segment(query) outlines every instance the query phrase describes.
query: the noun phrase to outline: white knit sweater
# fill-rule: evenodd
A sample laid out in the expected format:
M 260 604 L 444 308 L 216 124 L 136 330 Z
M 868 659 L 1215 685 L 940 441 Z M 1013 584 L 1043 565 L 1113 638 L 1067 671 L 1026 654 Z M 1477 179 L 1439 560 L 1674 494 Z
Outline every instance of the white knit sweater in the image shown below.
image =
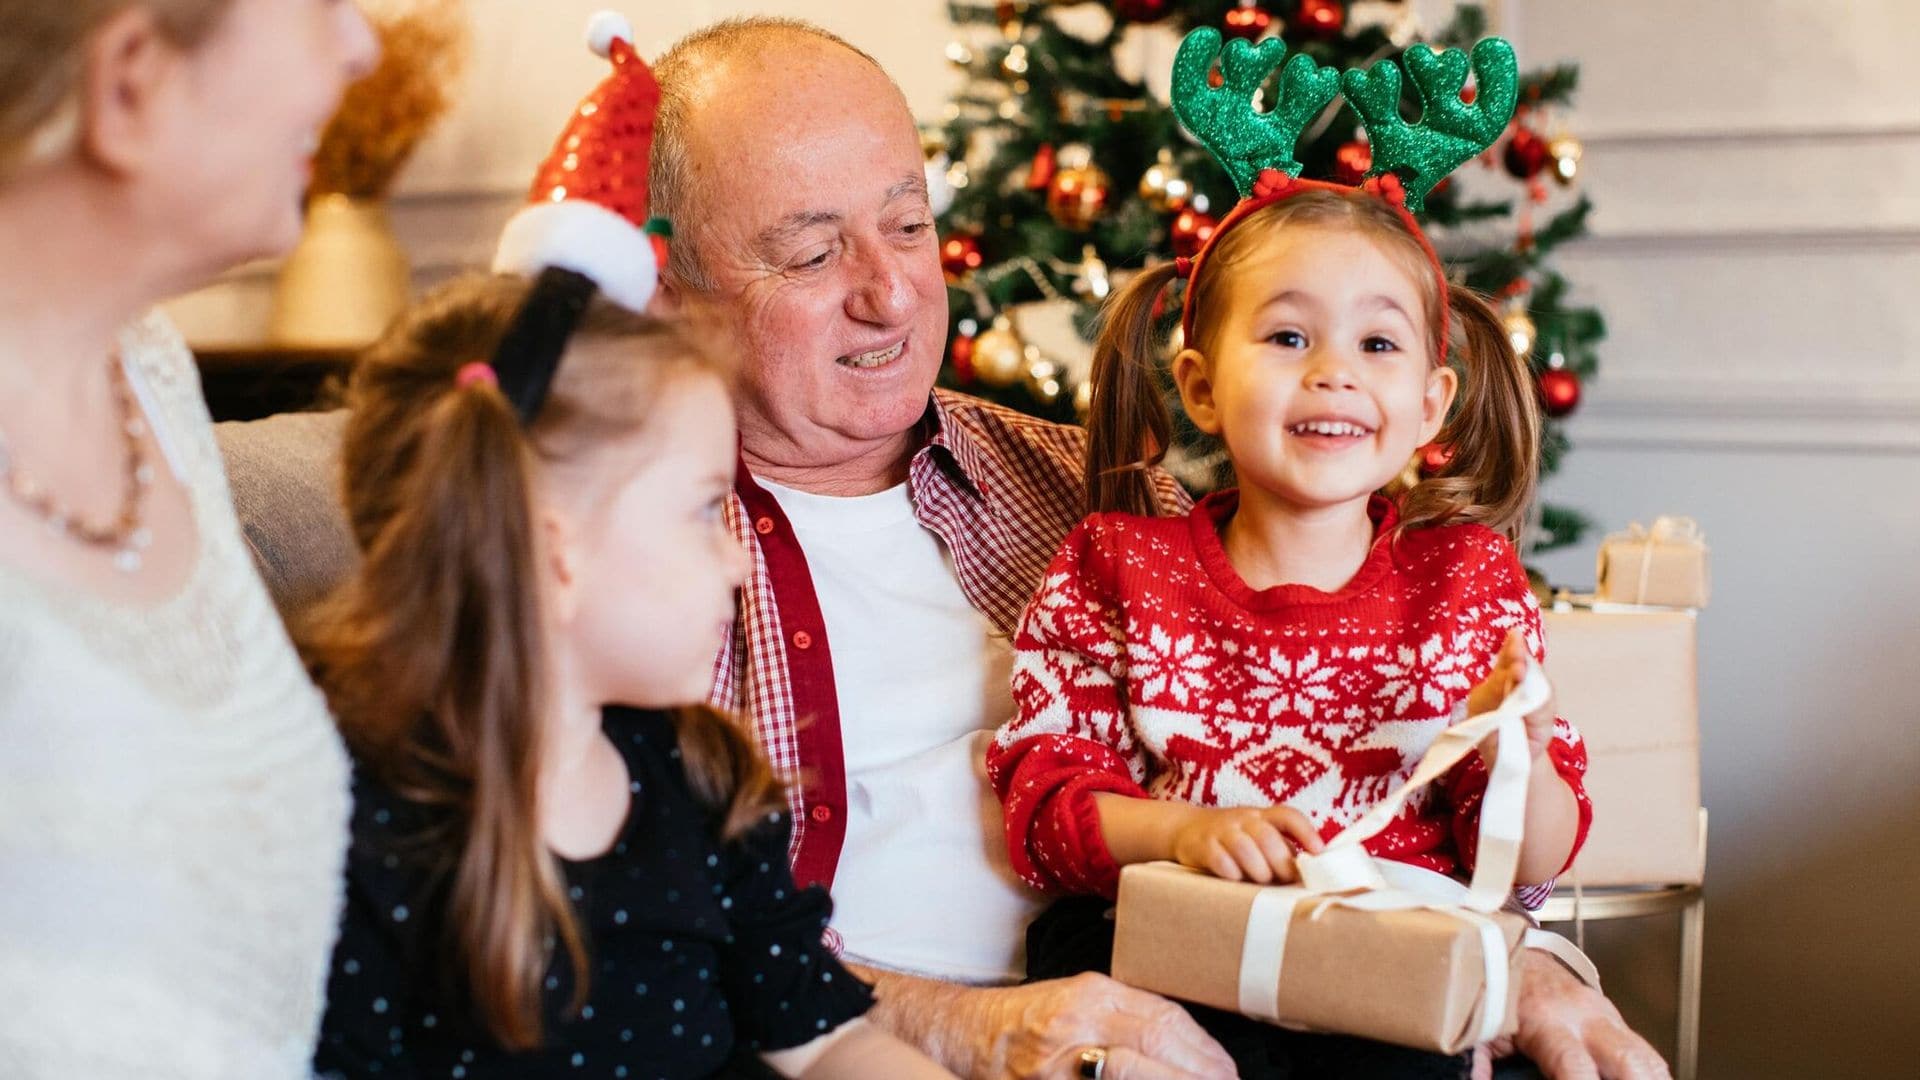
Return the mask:
M 308 1076 L 339 911 L 349 800 L 347 760 L 321 697 L 306 677 L 243 544 L 191 356 L 169 325 L 155 315 L 130 327 L 121 338 L 126 365 L 176 473 L 187 487 L 203 545 L 184 590 L 155 609 L 134 609 L 43 585 L 0 563 L 0 1075 L 9 1078 L 278 1078 Z

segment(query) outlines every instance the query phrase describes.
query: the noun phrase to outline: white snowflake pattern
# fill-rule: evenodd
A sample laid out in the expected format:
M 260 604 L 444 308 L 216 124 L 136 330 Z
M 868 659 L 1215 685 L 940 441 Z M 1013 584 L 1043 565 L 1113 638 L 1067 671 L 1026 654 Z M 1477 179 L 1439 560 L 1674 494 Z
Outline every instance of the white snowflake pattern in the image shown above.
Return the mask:
M 1268 718 L 1273 720 L 1289 712 L 1309 721 L 1315 718 L 1318 703 L 1330 701 L 1335 695 L 1331 684 L 1339 671 L 1335 665 L 1322 665 L 1319 648 L 1311 648 L 1297 658 L 1271 648 L 1264 663 L 1248 660 L 1244 669 L 1252 684 L 1246 696 L 1253 701 L 1265 703 Z
M 1136 631 L 1127 647 L 1130 673 L 1139 704 L 1149 702 L 1165 694 L 1183 706 L 1191 704 L 1207 686 L 1207 673 L 1214 663 L 1211 655 L 1196 648 L 1196 636 L 1191 634 L 1175 639 L 1157 624 L 1148 628 L 1144 642 Z
M 1485 663 L 1477 636 L 1470 632 L 1457 632 L 1448 637 L 1436 632 L 1416 647 L 1404 645 L 1398 647 L 1391 658 L 1375 664 L 1374 669 L 1383 678 L 1375 697 L 1388 700 L 1396 717 L 1406 717 L 1417 703 L 1436 713 L 1446 713 L 1451 702 L 1464 696 L 1473 685 L 1469 672 Z

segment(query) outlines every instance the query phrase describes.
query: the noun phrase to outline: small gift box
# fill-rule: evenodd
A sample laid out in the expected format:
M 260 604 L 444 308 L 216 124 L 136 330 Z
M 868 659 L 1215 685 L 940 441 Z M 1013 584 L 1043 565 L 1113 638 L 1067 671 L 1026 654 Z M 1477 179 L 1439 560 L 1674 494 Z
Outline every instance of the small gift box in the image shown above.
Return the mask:
M 1617 603 L 1699 609 L 1707 604 L 1709 592 L 1708 548 L 1697 524 L 1691 518 L 1662 516 L 1656 519 L 1650 528 L 1634 522 L 1626 531 L 1610 534 L 1601 544 L 1597 564 L 1597 595 L 1600 600 Z
M 1559 712 L 1577 724 L 1587 747 L 1589 762 L 1584 784 L 1595 809 L 1590 833 L 1566 881 L 1592 886 L 1701 883 L 1704 871 L 1696 668 L 1696 619 L 1690 612 L 1647 608 L 1627 609 L 1601 604 L 1589 610 L 1559 605 L 1544 614 L 1548 672 L 1555 690 Z
M 1120 878 L 1112 967 L 1114 977 L 1133 986 L 1297 1029 L 1353 1035 L 1450 1054 L 1514 1031 L 1518 950 L 1530 940 L 1525 918 L 1502 910 L 1514 882 L 1530 763 L 1522 717 L 1545 702 L 1549 690 L 1536 671 L 1493 712 L 1464 720 L 1441 733 L 1405 784 L 1329 842 L 1323 854 L 1298 856 L 1299 886 L 1265 886 L 1227 881 L 1166 862 L 1127 866 Z M 1481 814 L 1478 855 L 1471 887 L 1429 870 L 1369 857 L 1361 844 L 1390 822 L 1411 793 L 1441 776 L 1491 735 L 1499 740 Z

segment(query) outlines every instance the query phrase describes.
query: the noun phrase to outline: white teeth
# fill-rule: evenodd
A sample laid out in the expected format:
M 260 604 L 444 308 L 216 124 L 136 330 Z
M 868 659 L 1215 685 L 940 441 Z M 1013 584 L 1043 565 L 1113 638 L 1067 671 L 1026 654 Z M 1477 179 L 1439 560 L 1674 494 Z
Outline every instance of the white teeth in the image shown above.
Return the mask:
M 1341 421 L 1311 421 L 1291 426 L 1289 430 L 1296 434 L 1314 434 L 1339 437 L 1362 436 L 1369 434 L 1370 430 L 1357 424 Z
M 839 358 L 838 362 L 844 365 L 857 368 L 872 368 L 884 365 L 899 357 L 904 349 L 904 340 L 888 348 Z

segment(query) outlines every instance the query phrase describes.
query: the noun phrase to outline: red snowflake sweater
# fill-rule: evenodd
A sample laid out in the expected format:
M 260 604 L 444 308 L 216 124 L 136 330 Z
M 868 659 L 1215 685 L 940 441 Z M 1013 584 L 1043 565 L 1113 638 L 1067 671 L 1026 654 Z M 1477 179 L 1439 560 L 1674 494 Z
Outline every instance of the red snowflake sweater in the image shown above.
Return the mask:
M 1514 550 L 1502 536 L 1474 525 L 1427 528 L 1387 538 L 1397 516 L 1391 501 L 1376 497 L 1370 507 L 1378 538 L 1357 574 L 1336 593 L 1295 584 L 1255 591 L 1229 563 L 1218 532 L 1237 506 L 1237 492 L 1222 492 L 1205 499 L 1184 519 L 1094 514 L 1067 536 L 1018 632 L 1012 682 L 1017 716 L 998 733 L 986 764 L 1002 801 L 1012 864 L 1027 882 L 1046 891 L 1115 895 L 1119 869 L 1102 839 L 1093 798 L 1098 791 L 1185 801 L 1206 807 L 1291 805 L 1331 838 L 1402 783 L 1490 666 L 1510 629 L 1519 628 L 1536 658 L 1544 658 L 1540 612 Z M 1395 822 L 1366 845 L 1372 853 L 1458 875 L 1470 868 L 1487 769 L 1476 754 L 1411 799 Z M 1586 752 L 1575 729 L 1560 719 L 1547 756 L 1578 798 L 1579 822 L 1574 851 L 1584 842 L 1592 811 L 1582 783 Z M 1544 902 L 1550 884 L 1519 890 L 1528 907 Z

